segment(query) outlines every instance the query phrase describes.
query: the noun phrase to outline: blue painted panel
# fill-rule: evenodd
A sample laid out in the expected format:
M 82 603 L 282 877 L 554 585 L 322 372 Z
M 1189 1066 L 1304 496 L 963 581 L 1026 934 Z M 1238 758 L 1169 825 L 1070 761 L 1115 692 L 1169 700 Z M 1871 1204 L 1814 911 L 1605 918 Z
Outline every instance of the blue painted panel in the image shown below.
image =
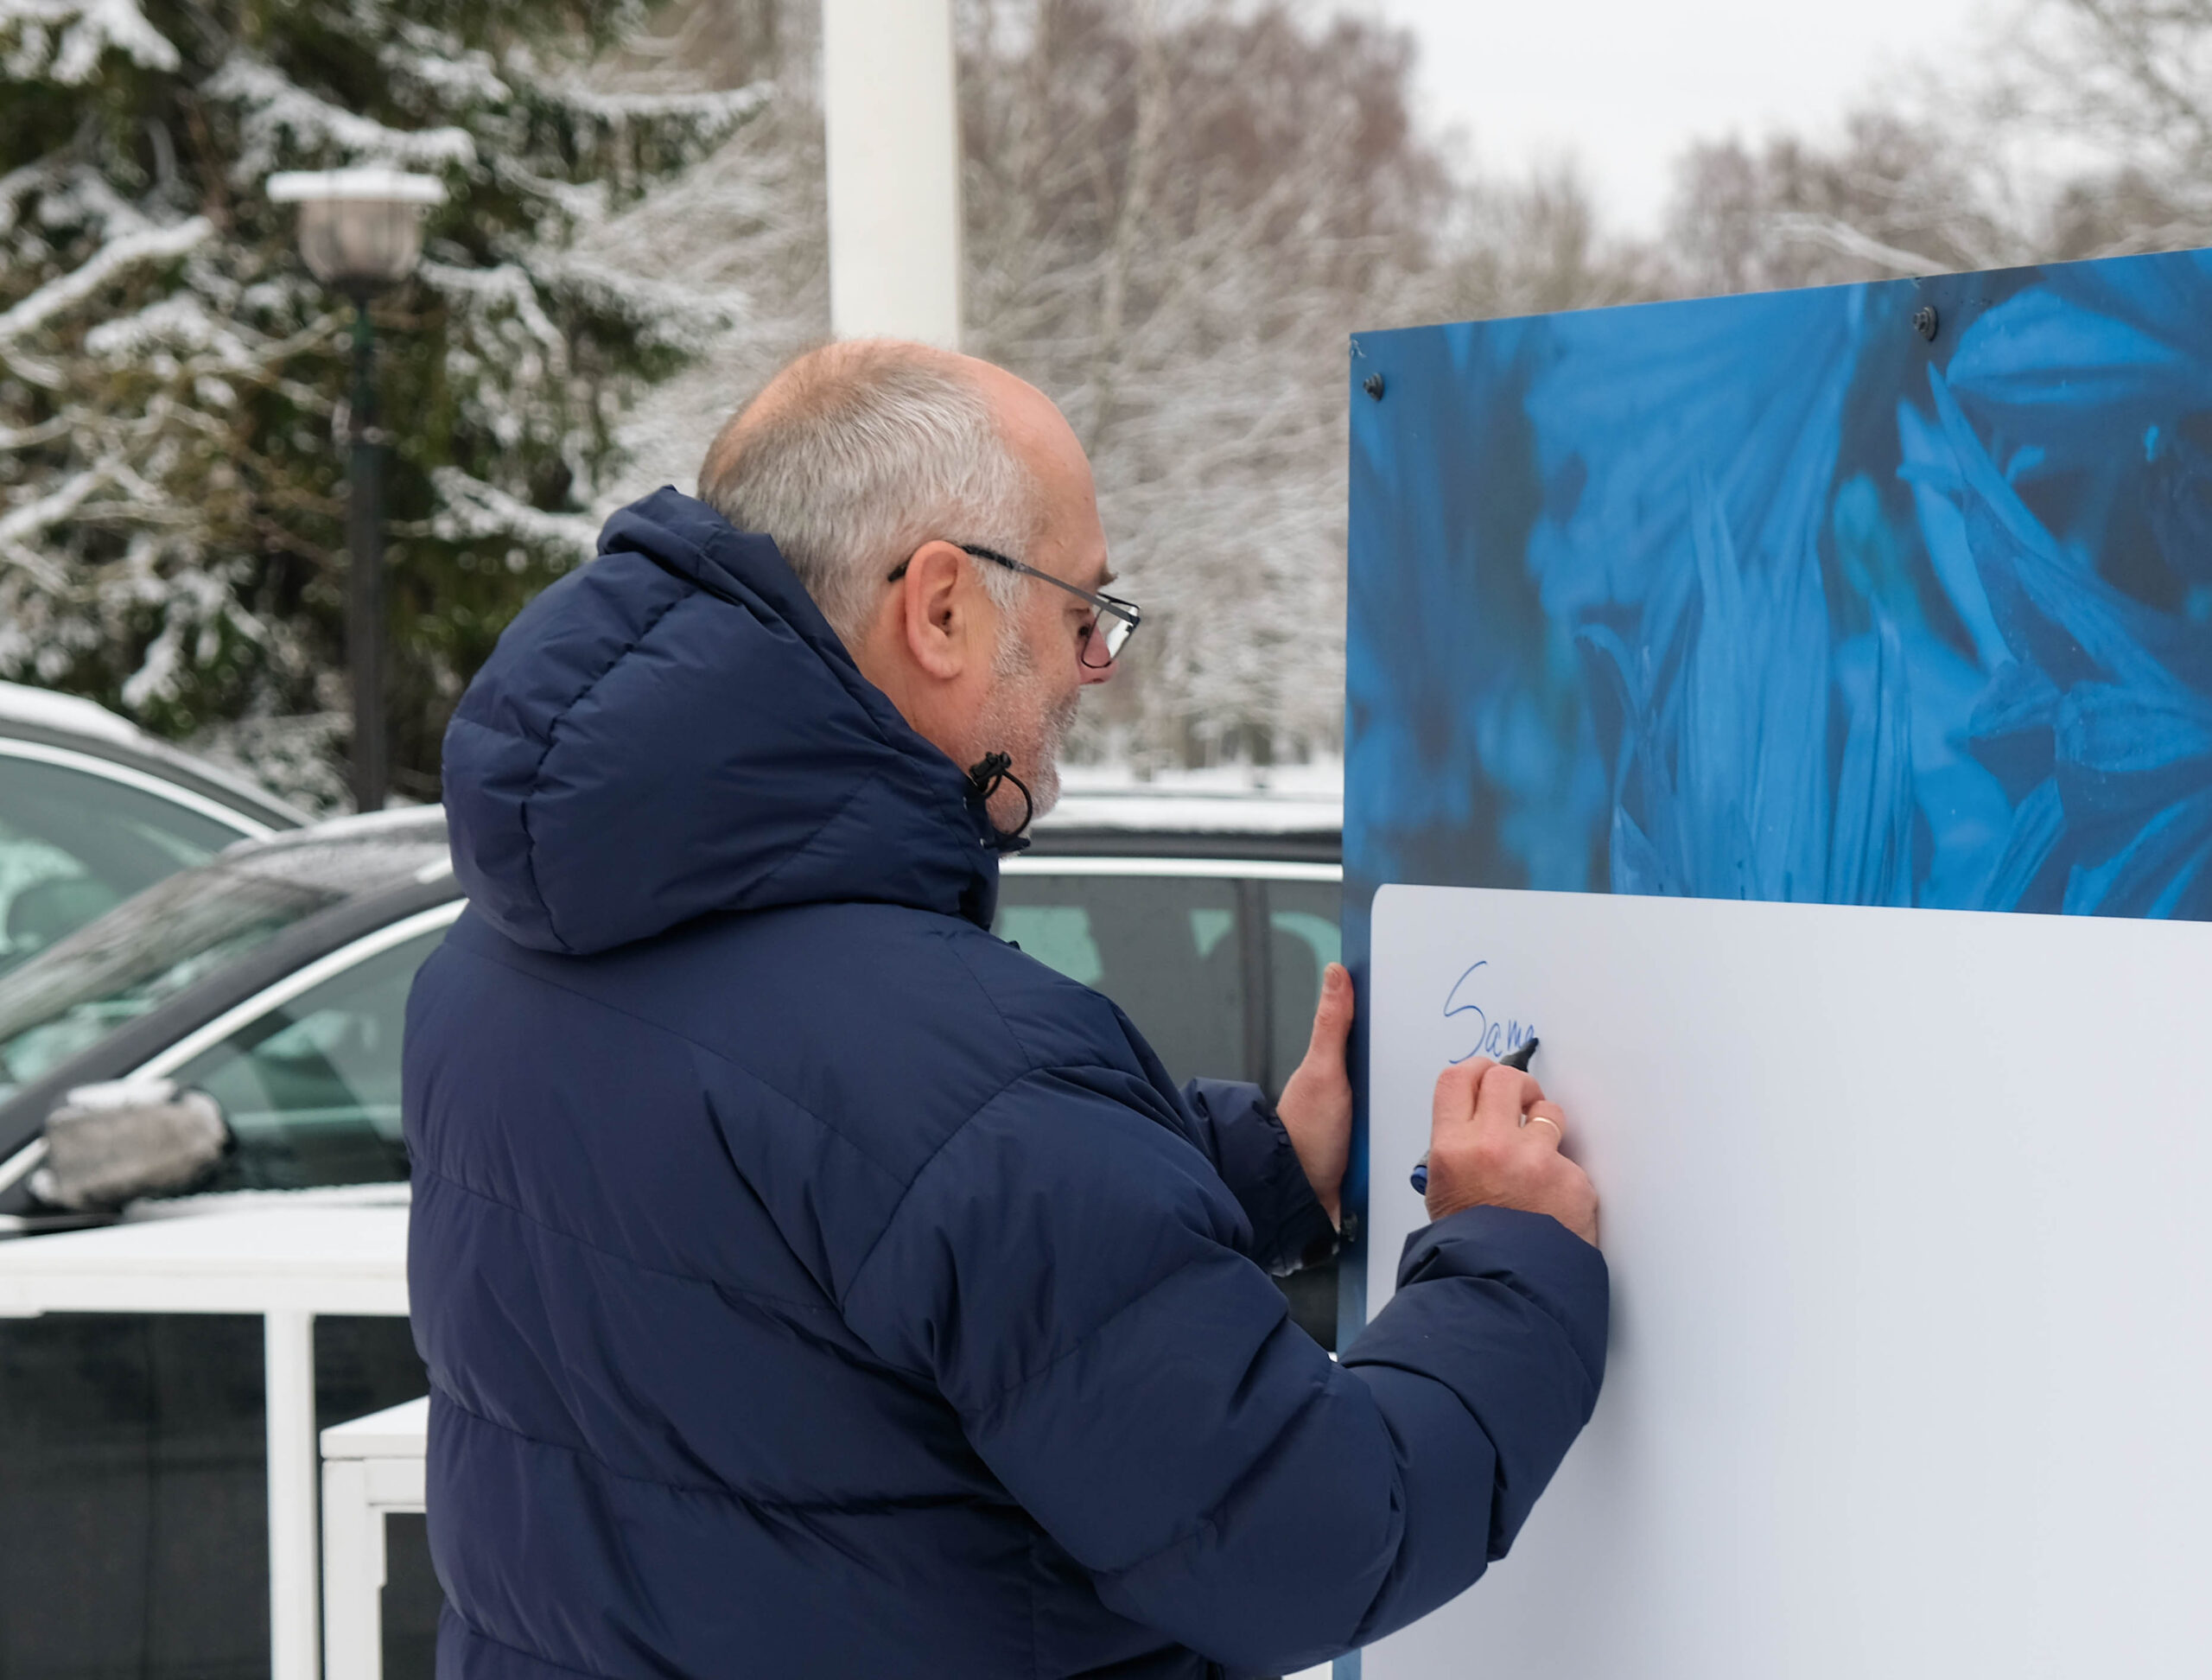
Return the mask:
M 2191 253 L 1361 335 L 1354 354 L 1346 858 L 1355 880 L 2150 916 L 2212 916 L 2212 253 Z M 1911 319 L 1929 306 L 1938 317 L 1932 341 Z

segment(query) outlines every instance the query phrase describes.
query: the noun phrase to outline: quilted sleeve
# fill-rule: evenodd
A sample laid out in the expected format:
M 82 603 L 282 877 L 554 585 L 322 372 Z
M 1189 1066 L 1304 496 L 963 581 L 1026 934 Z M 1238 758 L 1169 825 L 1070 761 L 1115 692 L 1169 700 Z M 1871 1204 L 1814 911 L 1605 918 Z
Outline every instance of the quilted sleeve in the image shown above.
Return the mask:
M 1244 1251 L 1250 1222 L 1212 1163 L 1103 1069 L 1028 1072 L 986 1104 L 917 1174 L 842 1303 L 849 1322 L 883 1357 L 932 1381 L 1004 1486 L 1091 1575 L 1108 1606 L 1232 1668 L 1281 1673 L 1372 1640 L 1456 1595 L 1503 1550 L 1593 1406 L 1602 1371 L 1607 1278 L 1599 1252 L 1543 1217 L 1484 1208 L 1452 1215 L 1409 1244 L 1399 1294 L 1338 1365 L 1289 1323 L 1281 1296 Z
M 1255 1085 L 1195 1079 L 1184 1087 L 1184 1098 L 1199 1127 L 1217 1171 L 1245 1212 L 1253 1231 L 1245 1252 L 1265 1270 L 1280 1276 L 1325 1257 L 1335 1250 L 1335 1227 L 1312 1191 L 1288 1135 L 1276 1112 Z

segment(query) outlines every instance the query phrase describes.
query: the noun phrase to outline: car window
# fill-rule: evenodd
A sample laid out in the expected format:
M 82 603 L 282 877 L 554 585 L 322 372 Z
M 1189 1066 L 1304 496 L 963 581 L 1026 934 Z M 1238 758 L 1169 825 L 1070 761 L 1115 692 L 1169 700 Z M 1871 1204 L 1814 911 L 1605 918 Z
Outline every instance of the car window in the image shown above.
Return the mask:
M 1322 975 L 1328 963 L 1341 960 L 1340 886 L 1338 882 L 1272 880 L 1266 884 L 1268 905 L 1271 1036 L 1268 1082 L 1278 1091 L 1305 1054 L 1319 995 Z
M 365 959 L 263 1015 L 173 1072 L 179 1085 L 207 1091 L 221 1104 L 238 1143 L 206 1189 L 293 1188 L 400 1180 L 408 1175 L 401 1133 L 401 1046 L 406 997 L 416 970 L 445 935 L 442 926 Z
M 1107 995 L 1128 1014 L 1178 1082 L 1197 1076 L 1234 1079 L 1246 1076 L 1239 883 L 1230 880 L 1162 876 L 1055 875 L 1024 872 L 1002 875 L 995 932 L 1050 966 Z
M 210 862 L 162 880 L 0 977 L 0 1100 L 194 984 L 322 909 L 448 868 L 442 826 L 395 824 L 371 833 L 334 825 L 228 850 Z
M 145 790 L 67 766 L 0 754 L 0 971 L 20 964 L 149 884 L 207 859 L 241 837 L 243 830 Z
M 337 901 L 343 894 L 310 883 L 215 865 L 160 882 L 31 960 L 0 976 L 0 1099 L 58 1066 L 314 912 Z

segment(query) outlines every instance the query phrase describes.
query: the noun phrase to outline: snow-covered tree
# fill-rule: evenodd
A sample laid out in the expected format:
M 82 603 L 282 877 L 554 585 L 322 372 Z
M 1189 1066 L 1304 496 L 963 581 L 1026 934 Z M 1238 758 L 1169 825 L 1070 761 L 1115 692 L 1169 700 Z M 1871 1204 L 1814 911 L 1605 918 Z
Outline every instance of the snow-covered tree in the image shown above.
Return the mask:
M 612 266 L 645 269 L 659 281 L 734 302 L 698 357 L 632 407 L 618 436 L 624 461 L 611 483 L 610 498 L 625 501 L 669 482 L 690 491 L 709 441 L 736 407 L 789 359 L 830 335 L 826 187 L 817 70 L 820 16 L 815 0 L 686 0 L 660 16 L 654 36 L 633 38 L 619 68 L 620 85 L 631 92 L 684 92 L 745 86 L 770 90 L 766 105 L 703 162 L 583 237 L 578 248 Z
M 1824 142 L 1783 132 L 1753 148 L 1738 138 L 1694 146 L 1677 163 L 1677 191 L 1668 232 L 1672 290 L 1685 295 L 1733 293 L 1996 266 L 2027 260 L 2017 220 L 1998 211 L 2004 200 L 1983 154 L 1929 115 L 1877 105 L 1851 112 L 1838 139 Z
M 1341 741 L 1348 340 L 1357 328 L 1617 300 L 1637 286 L 1596 232 L 1586 200 L 1570 175 L 1507 183 L 1473 177 L 1414 124 L 1411 38 L 1346 11 L 1331 16 L 1294 0 L 968 0 L 961 10 L 970 339 L 976 348 L 1030 377 L 1061 402 L 1091 454 L 1117 568 L 1147 615 L 1125 672 L 1089 717 L 1084 747 L 1158 765 L 1333 754 Z
M 1735 291 L 2076 259 L 2212 244 L 2212 0 L 2024 0 L 1982 21 L 1983 36 L 1955 67 L 1872 90 L 1831 134 L 1775 133 L 1756 148 L 1734 140 L 1694 146 L 1678 165 L 1678 192 L 1662 257 L 1667 290 L 1686 293 Z
M 439 174 L 450 188 L 416 282 L 378 305 L 391 430 L 396 760 L 404 791 L 434 792 L 436 737 L 454 697 L 519 602 L 581 556 L 607 505 L 663 481 L 688 484 L 712 430 L 784 357 L 828 331 L 813 9 L 798 0 L 696 0 L 658 12 L 651 33 L 613 7 L 569 15 L 318 2 L 220 15 L 3 0 L 0 75 L 50 108 L 35 124 L 0 111 L 0 321 L 39 315 L 0 348 L 0 510 L 1 669 L 100 694 L 172 732 L 207 731 L 296 786 L 342 755 L 343 309 L 305 276 L 259 184 L 270 169 L 386 161 Z M 1149 622 L 1084 746 L 1158 765 L 1333 752 L 1340 727 L 1346 339 L 1357 327 L 1617 301 L 1648 288 L 1599 233 L 1572 176 L 1473 184 L 1409 120 L 1409 43 L 1373 25 L 1242 0 L 963 0 L 970 344 L 1035 379 L 1068 410 L 1094 455 L 1118 561 Z
M 639 388 L 695 356 L 742 304 L 732 292 L 657 277 L 650 252 L 607 251 L 604 230 L 765 107 L 765 89 L 654 89 L 594 71 L 594 60 L 645 27 L 635 3 L 587 0 L 0 0 L 0 673 L 93 694 L 174 735 L 214 732 L 269 765 L 291 764 L 310 799 L 335 793 L 324 741 L 343 748 L 341 647 L 347 310 L 307 275 L 294 254 L 291 218 L 263 192 L 270 171 L 387 163 L 439 175 L 449 200 L 429 216 L 424 260 L 413 281 L 378 301 L 394 625 L 393 764 L 401 791 L 435 795 L 437 739 L 454 695 L 523 599 L 589 551 L 594 511 L 621 465 L 617 432 Z
M 1412 137 L 1404 96 L 1409 53 L 1404 40 L 1355 21 L 1311 28 L 1288 8 L 1167 0 L 975 0 L 962 10 L 970 337 L 976 348 L 1032 379 L 1059 401 L 1091 455 L 1122 591 L 1147 610 L 1126 676 L 1088 716 L 1086 747 L 1157 763 L 1332 752 L 1341 731 L 1345 347 L 1354 327 L 1391 319 L 1396 277 L 1422 260 L 1425 226 L 1443 213 L 1450 187 L 1435 157 Z
M 2212 244 L 2212 0 L 2028 0 L 2010 30 L 1982 110 L 2033 175 L 2053 180 L 2044 241 L 2056 257 L 2113 255 Z

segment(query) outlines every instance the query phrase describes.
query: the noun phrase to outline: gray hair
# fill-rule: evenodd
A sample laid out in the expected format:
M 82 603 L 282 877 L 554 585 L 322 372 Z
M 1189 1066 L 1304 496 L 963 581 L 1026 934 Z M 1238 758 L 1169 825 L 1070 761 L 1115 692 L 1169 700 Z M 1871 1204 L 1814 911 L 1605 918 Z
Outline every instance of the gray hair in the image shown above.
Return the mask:
M 824 346 L 789 364 L 721 429 L 703 461 L 696 494 L 740 529 L 769 535 L 841 639 L 853 646 L 876 610 L 887 576 L 923 544 L 938 538 L 1020 552 L 1035 534 L 1041 498 L 1033 474 L 1005 441 L 982 391 L 943 353 L 895 340 L 859 340 Z M 982 584 L 1002 608 L 1012 607 L 1020 578 L 1003 568 L 985 563 L 976 568 Z

